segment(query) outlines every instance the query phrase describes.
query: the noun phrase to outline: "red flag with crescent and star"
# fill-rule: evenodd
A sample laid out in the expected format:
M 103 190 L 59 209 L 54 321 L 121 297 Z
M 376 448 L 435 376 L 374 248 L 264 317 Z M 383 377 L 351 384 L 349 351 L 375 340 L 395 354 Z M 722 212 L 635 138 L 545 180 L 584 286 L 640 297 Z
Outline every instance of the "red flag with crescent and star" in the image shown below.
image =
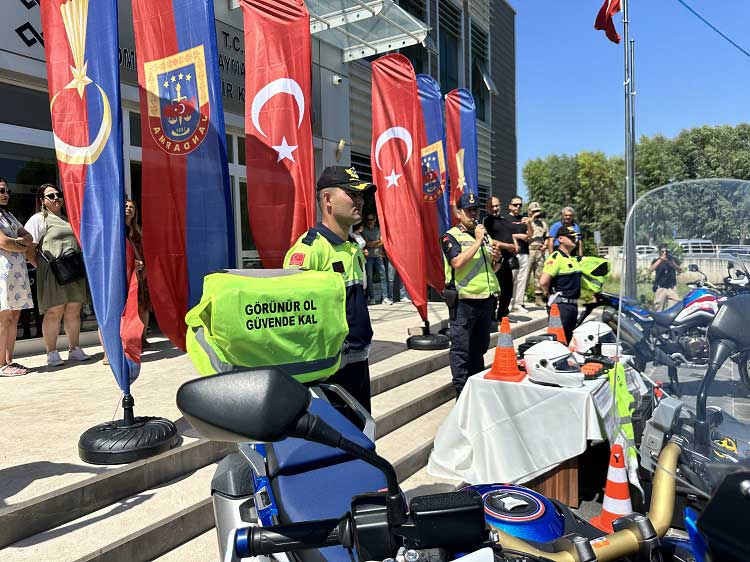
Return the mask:
M 394 265 L 423 320 L 427 320 L 427 284 L 441 291 L 445 282 L 437 230 L 437 207 L 435 201 L 425 197 L 423 187 L 421 152 L 426 143 L 426 136 L 414 69 L 406 56 L 391 53 L 372 62 L 372 130 L 371 161 L 374 182 L 377 186 L 376 199 L 382 239 L 390 262 Z
M 244 15 L 246 67 L 246 112 L 245 116 L 248 214 L 254 241 L 264 268 L 281 268 L 286 252 L 304 232 L 316 223 L 314 160 L 310 114 L 311 86 L 311 43 L 308 12 L 303 0 L 241 0 Z

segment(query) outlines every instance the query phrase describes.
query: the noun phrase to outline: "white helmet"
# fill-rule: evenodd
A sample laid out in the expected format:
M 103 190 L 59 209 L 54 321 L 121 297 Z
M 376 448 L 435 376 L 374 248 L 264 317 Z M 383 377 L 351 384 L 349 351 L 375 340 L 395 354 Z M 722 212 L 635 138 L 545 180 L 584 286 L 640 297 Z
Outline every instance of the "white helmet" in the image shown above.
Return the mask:
M 598 344 L 615 344 L 616 340 L 615 335 L 611 327 L 604 323 L 599 321 L 590 321 L 582 324 L 574 329 L 572 341 L 573 349 L 580 354 L 585 354 L 589 352 Z
M 528 376 L 531 381 L 541 384 L 566 387 L 582 387 L 584 377 L 578 364 L 573 357 L 571 351 L 558 341 L 543 341 L 531 347 L 525 352 L 524 357 Z

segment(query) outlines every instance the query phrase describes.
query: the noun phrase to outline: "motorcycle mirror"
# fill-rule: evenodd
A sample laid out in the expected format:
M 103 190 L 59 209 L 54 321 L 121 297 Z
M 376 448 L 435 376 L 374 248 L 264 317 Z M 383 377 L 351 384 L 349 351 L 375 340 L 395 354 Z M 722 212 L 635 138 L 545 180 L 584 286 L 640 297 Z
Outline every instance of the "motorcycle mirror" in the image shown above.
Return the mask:
M 733 262 L 732 261 L 728 261 L 727 264 L 727 269 L 730 270 L 734 268 L 735 266 Z
M 179 409 L 188 421 L 203 437 L 218 441 L 239 442 L 274 442 L 284 439 L 295 427 L 296 423 L 307 411 L 311 401 L 310 391 L 290 376 L 276 368 L 260 368 L 199 378 L 185 383 L 178 389 L 176 401 Z
M 687 267 L 689 272 L 699 272 L 699 269 L 697 265 L 695 264 L 689 264 Z

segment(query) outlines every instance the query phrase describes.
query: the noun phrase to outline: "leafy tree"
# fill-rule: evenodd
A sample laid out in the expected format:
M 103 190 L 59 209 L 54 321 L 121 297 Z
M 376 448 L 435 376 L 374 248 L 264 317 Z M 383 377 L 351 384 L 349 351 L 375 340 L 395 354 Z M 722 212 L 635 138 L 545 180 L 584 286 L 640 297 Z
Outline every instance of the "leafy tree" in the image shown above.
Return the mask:
M 546 207 L 551 222 L 558 220 L 558 210 L 565 205 L 574 206 L 585 233 L 584 240 L 595 230 L 600 230 L 604 244 L 621 245 L 625 217 L 624 200 L 624 163 L 621 156 L 607 157 L 603 153 L 584 151 L 576 155 L 553 155 L 528 161 L 524 167 L 523 174 L 531 199 L 539 201 Z M 642 195 L 660 186 L 692 179 L 732 178 L 750 181 L 750 123 L 734 126 L 703 126 L 683 131 L 673 139 L 658 135 L 641 138 L 636 148 L 636 183 L 638 194 Z M 705 183 L 687 184 L 678 192 L 671 188 L 668 193 L 653 193 L 636 211 L 636 234 L 638 243 L 654 244 L 674 238 L 706 238 L 721 244 L 744 244 L 750 237 L 750 190 L 743 186 L 730 190 Z

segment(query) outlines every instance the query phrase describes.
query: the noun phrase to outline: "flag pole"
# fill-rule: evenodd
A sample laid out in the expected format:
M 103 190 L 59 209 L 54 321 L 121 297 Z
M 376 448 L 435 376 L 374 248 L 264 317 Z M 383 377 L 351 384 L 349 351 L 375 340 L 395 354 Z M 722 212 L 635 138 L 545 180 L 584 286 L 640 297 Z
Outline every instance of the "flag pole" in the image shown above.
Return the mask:
M 632 56 L 633 50 L 629 36 L 629 23 L 628 0 L 622 0 L 621 4 L 623 16 L 624 75 L 625 127 L 625 192 L 626 214 L 630 211 L 635 202 L 635 183 L 634 179 L 635 169 L 634 155 L 635 141 L 634 128 L 632 76 Z M 636 293 L 635 230 L 631 221 L 625 234 L 625 244 L 624 253 L 626 262 L 625 275 L 625 294 L 634 298 Z

